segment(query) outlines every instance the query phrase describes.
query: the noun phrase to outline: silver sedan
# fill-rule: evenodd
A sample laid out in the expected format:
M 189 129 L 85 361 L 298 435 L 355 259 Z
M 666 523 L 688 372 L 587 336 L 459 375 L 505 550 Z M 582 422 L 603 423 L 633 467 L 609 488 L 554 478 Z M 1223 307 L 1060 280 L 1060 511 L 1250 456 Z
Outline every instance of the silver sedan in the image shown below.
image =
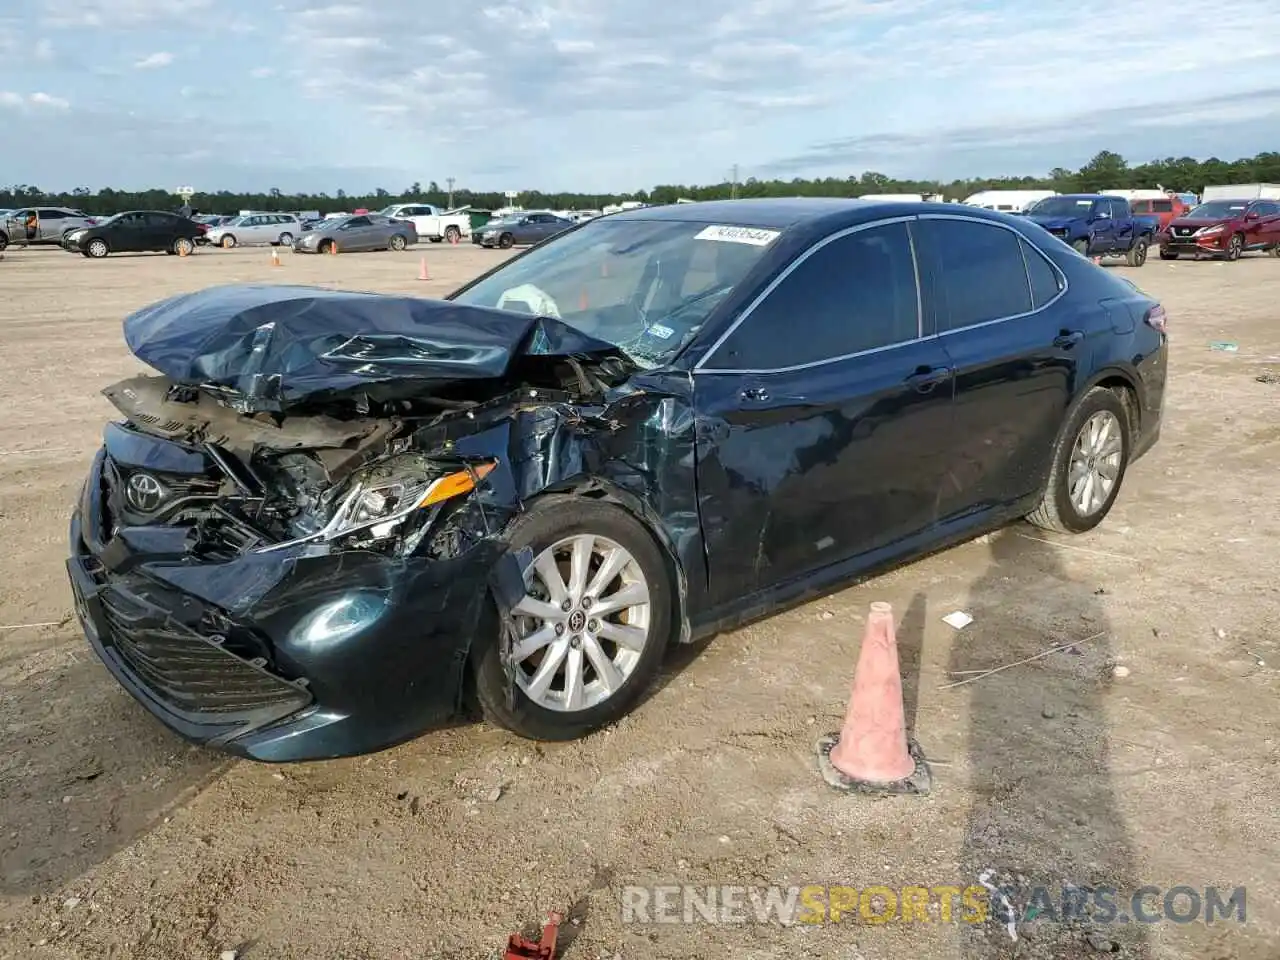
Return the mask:
M 293 250 L 299 253 L 330 253 L 387 250 L 399 251 L 418 242 L 417 230 L 412 222 L 391 219 L 377 214 L 362 214 L 324 221 L 295 240 Z

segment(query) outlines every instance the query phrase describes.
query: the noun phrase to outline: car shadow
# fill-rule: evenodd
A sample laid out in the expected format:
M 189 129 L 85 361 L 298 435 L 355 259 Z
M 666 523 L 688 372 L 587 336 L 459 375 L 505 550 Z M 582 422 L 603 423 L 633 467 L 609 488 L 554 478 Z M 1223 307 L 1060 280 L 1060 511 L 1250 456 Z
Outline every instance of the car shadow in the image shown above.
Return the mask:
M 166 729 L 129 696 L 80 643 L 54 641 L 39 654 L 39 667 L 23 669 L 22 662 L 7 661 L 0 678 L 0 811 L 0 895 L 45 895 L 60 888 L 129 845 L 183 806 L 187 800 L 222 774 L 234 760 L 188 744 Z
M 1074 580 L 1063 567 L 1057 547 L 1021 536 L 1016 526 L 991 536 L 991 560 L 983 576 L 972 584 L 968 611 L 975 621 L 954 636 L 949 665 L 953 680 L 973 680 L 939 694 L 968 700 L 968 793 L 973 797 L 958 863 L 966 883 L 1013 889 L 1005 894 L 1019 920 L 1011 932 L 1003 916 L 984 924 L 961 924 L 962 956 L 969 958 L 1006 957 L 1028 948 L 1027 939 L 1054 956 L 1086 956 L 1115 949 L 1132 958 L 1150 956 L 1145 927 L 1135 923 L 1103 923 L 1099 914 L 1074 908 L 1083 896 L 1092 905 L 1098 888 L 1115 888 L 1120 914 L 1126 914 L 1127 897 L 1139 887 L 1134 853 L 1109 768 L 1107 701 L 1113 684 L 1110 623 L 1100 598 L 1105 585 Z M 975 673 L 1022 660 L 1074 639 L 1080 642 L 1063 651 L 977 680 Z

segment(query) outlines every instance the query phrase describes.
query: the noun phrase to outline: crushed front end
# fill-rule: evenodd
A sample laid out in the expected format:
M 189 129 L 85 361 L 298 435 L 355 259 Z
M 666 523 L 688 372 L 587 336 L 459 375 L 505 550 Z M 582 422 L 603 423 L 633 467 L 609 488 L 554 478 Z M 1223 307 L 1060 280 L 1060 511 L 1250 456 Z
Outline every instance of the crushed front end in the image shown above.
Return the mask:
M 458 713 L 471 643 L 497 622 L 481 622 L 513 579 L 501 532 L 550 473 L 521 466 L 551 443 L 566 470 L 580 468 L 578 441 L 564 442 L 567 424 L 581 421 L 581 397 L 604 390 L 578 359 L 598 346 L 568 328 L 517 315 L 432 301 L 284 287 L 229 287 L 176 297 L 125 319 L 126 342 L 161 375 L 134 377 L 103 391 L 124 417 L 108 425 L 71 521 L 69 570 L 77 613 L 90 643 L 117 680 L 168 726 L 194 741 L 265 761 L 289 761 L 359 754 L 403 742 Z

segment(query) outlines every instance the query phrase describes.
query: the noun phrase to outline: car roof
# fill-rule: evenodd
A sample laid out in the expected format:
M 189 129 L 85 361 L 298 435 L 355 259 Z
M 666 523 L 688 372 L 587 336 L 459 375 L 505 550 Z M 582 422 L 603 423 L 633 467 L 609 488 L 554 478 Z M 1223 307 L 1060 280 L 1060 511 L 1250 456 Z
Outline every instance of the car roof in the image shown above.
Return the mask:
M 853 198 L 799 197 L 711 201 L 640 208 L 616 213 L 603 218 L 612 221 L 675 221 L 784 230 L 795 228 L 817 228 L 835 230 L 896 216 L 913 216 L 926 213 L 947 213 L 1004 223 L 1022 223 L 1021 218 L 1012 218 L 1005 214 L 959 204 L 916 201 L 876 201 Z

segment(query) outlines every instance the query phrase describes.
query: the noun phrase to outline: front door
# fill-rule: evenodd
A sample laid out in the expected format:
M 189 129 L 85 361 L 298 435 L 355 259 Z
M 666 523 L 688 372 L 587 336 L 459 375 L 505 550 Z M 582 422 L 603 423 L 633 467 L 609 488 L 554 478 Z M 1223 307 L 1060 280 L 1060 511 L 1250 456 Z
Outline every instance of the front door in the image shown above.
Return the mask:
M 1116 246 L 1116 223 L 1112 206 L 1109 200 L 1103 199 L 1095 202 L 1092 212 L 1091 232 L 1093 237 L 1090 247 L 1090 254 L 1096 254 L 1110 251 Z
M 1081 362 L 1087 360 L 1095 339 L 1108 334 L 1106 316 L 1091 303 L 1082 311 L 1064 304 L 1065 283 L 1059 271 L 1028 241 L 1008 226 L 939 215 L 922 218 L 917 231 L 924 269 L 930 280 L 923 289 L 926 315 L 933 317 L 940 341 L 956 371 L 954 420 L 948 464 L 939 493 L 939 518 L 943 522 L 1017 501 L 1043 487 L 1054 441 L 1061 426 Z
M 145 213 L 137 212 L 123 215 L 112 225 L 114 229 L 108 239 L 111 249 L 116 252 L 142 252 L 148 249 L 148 232 Z
M 827 565 L 881 548 L 928 528 L 934 521 L 936 492 L 943 473 L 952 411 L 953 375 L 942 347 L 922 326 L 909 224 L 899 219 L 827 238 L 803 257 L 700 364 L 695 373 L 698 500 L 709 563 L 709 597 L 713 605 L 803 577 Z

